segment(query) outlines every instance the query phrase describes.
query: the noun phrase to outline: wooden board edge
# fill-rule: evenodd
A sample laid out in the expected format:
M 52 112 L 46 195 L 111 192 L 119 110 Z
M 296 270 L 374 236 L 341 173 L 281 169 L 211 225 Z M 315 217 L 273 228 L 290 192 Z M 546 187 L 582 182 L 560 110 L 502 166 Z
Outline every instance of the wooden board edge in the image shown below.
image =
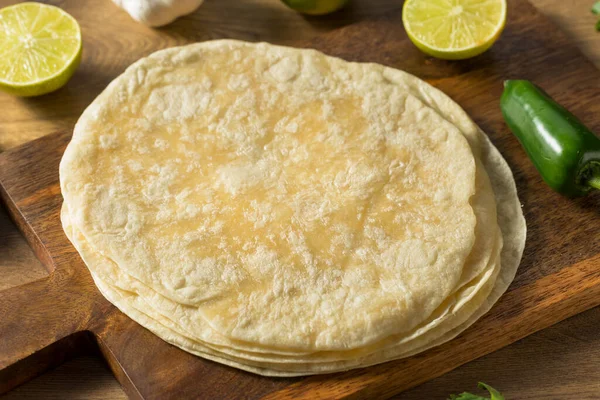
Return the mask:
M 41 239 L 29 224 L 24 216 L 18 209 L 16 203 L 12 198 L 2 181 L 0 179 L 0 203 L 5 209 L 9 217 L 26 240 L 28 244 L 49 274 L 53 273 L 56 266 L 51 256 L 46 248 L 42 243 Z M 2 167 L 2 163 L 0 163 L 0 168 Z
M 36 232 L 18 208 L 17 203 L 12 197 L 1 172 L 0 175 L 0 202 L 5 208 L 10 218 L 24 237 L 29 245 L 33 250 L 36 256 L 47 270 L 50 275 L 56 270 L 56 265 L 51 255 Z M 34 148 L 40 146 L 47 146 L 46 143 L 52 143 L 55 141 L 65 142 L 66 138 L 72 136 L 67 132 L 63 131 L 59 131 L 47 135 L 0 153 L 0 171 L 5 172 L 10 170 L 14 158 L 18 158 L 22 153 L 26 153 L 30 148 Z
M 144 399 L 133 379 L 129 375 L 125 369 L 121 364 L 117 355 L 112 350 L 108 344 L 104 342 L 101 336 L 97 333 L 94 334 L 94 339 L 102 355 L 102 357 L 106 362 L 113 375 L 129 399 L 142 400 Z M 140 329 L 147 329 L 145 328 L 140 326 Z
M 91 333 L 88 331 L 79 331 L 63 338 L 36 352 L 23 359 L 0 370 L 0 395 L 5 393 L 49 370 L 57 367 L 67 361 L 80 356 L 98 354 L 91 339 Z

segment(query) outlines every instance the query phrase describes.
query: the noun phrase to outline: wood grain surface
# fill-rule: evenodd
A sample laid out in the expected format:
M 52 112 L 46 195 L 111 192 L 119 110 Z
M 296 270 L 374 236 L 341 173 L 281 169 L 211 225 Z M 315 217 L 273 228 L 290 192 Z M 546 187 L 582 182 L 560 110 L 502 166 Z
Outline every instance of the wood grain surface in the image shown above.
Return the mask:
M 97 66 L 107 67 L 101 70 L 109 77 L 104 83 L 98 83 L 95 78 L 78 72 L 81 86 L 72 87 L 76 81 L 58 93 L 60 100 L 52 99 L 48 96 L 39 99 L 23 101 L 14 99 L 7 96 L 0 96 L 0 104 L 3 110 L 10 110 L 6 119 L 0 119 L 0 144 L 5 148 L 11 147 L 20 142 L 47 133 L 46 129 L 69 128 L 82 108 L 96 95 L 86 92 L 80 93 L 76 90 L 70 93 L 69 89 L 86 88 L 89 81 L 98 91 L 116 74 L 120 72 L 119 65 L 129 62 L 129 56 L 135 60 L 139 55 L 138 50 L 149 52 L 155 46 L 166 47 L 184 40 L 191 35 L 191 40 L 200 40 L 204 38 L 196 31 L 190 32 L 196 28 L 199 21 L 203 23 L 200 34 L 206 34 L 210 37 L 220 37 L 225 36 L 255 40 L 266 40 L 282 43 L 289 43 L 300 38 L 307 38 L 313 35 L 359 20 L 371 17 L 385 11 L 397 9 L 399 4 L 394 1 L 354 1 L 353 6 L 347 10 L 321 20 L 305 19 L 288 11 L 275 2 L 261 1 L 254 2 L 249 1 L 245 4 L 239 4 L 235 2 L 227 2 L 222 0 L 220 3 L 208 1 L 200 11 L 182 22 L 181 27 L 173 28 L 159 31 L 159 35 L 151 39 L 146 38 L 146 28 L 136 25 L 134 29 L 131 24 L 125 21 L 121 22 L 133 31 L 119 35 L 118 41 L 121 47 L 134 54 L 119 54 L 116 61 L 110 52 L 111 56 L 99 54 L 104 45 L 106 50 L 114 47 L 114 43 L 103 43 L 101 36 L 98 32 L 94 46 L 97 50 L 88 61 L 97 62 Z M 571 19 L 577 22 L 568 26 L 568 31 L 577 38 L 577 43 L 581 45 L 584 51 L 597 61 L 600 55 L 594 52 L 594 43 L 597 47 L 598 41 L 594 35 L 593 28 L 594 18 L 588 13 L 589 5 L 585 2 L 576 7 L 572 4 L 563 4 L 549 0 L 542 1 L 538 0 L 538 5 L 554 19 L 558 22 L 563 24 Z M 36 264 L 29 251 L 24 247 L 22 239 L 8 228 L 6 220 L 0 219 L 2 226 L 2 238 L 8 237 L 16 246 L 5 246 L 3 241 L 0 253 L 4 258 L 0 259 L 0 264 L 3 268 L 1 277 L 5 277 L 4 273 L 7 269 L 4 265 L 12 265 L 11 270 L 20 271 L 24 265 Z M 401 398 L 429 398 L 427 392 L 432 396 L 442 396 L 453 390 L 457 391 L 474 384 L 475 379 L 485 379 L 477 374 L 471 374 L 473 383 L 466 382 L 461 386 L 447 385 L 448 391 L 434 383 L 424 385 L 425 392 L 419 392 L 420 388 L 404 393 Z M 511 376 L 524 376 L 526 374 L 516 375 L 511 375 L 510 372 L 513 368 L 500 368 L 492 366 L 488 367 L 486 376 L 494 378 L 494 370 L 501 376 L 505 376 L 503 388 L 510 388 Z M 439 65 L 434 65 L 430 68 L 423 68 L 417 62 L 411 65 L 404 65 L 404 69 L 417 68 L 432 80 L 438 79 Z M 585 396 L 584 388 L 577 392 L 577 382 L 569 381 L 569 385 L 563 384 L 556 392 L 557 397 L 561 392 L 564 399 L 565 393 L 576 393 Z M 90 5 L 72 1 L 73 2 L 60 2 L 62 6 L 70 10 L 76 15 L 76 8 L 81 7 L 80 21 L 85 20 L 85 6 Z M 518 355 L 512 358 L 516 366 L 525 365 L 535 365 L 536 360 L 545 365 L 558 365 L 552 363 L 553 357 L 547 357 L 546 362 L 540 357 L 528 357 L 529 364 L 525 363 L 520 364 L 514 360 L 518 360 Z M 531 396 L 525 397 L 522 391 L 524 387 L 519 388 L 512 385 L 513 393 L 521 393 L 513 398 L 537 398 L 532 390 L 534 386 L 530 384 L 529 386 L 525 385 L 525 391 L 530 390 Z M 390 64 L 396 62 L 397 55 L 391 50 L 381 55 L 378 61 Z M 114 31 L 118 22 L 113 18 L 116 14 L 98 13 L 109 21 L 104 28 Z M 28 280 L 27 273 L 20 272 L 17 278 L 12 277 L 1 282 L 12 282 L 18 284 Z M 30 268 L 32 278 L 42 277 L 46 273 L 38 265 L 37 267 Z M 122 393 L 114 386 L 107 388 L 107 393 L 112 393 L 108 397 L 113 398 Z M 27 396 L 26 385 L 13 392 L 12 396 Z M 568 338 L 574 337 L 573 341 L 580 344 L 588 342 L 579 339 L 571 333 L 581 330 L 576 329 L 564 335 Z M 133 34 L 131 32 L 139 34 L 139 39 L 143 39 L 142 44 L 138 47 L 138 41 L 131 38 L 125 40 L 125 36 Z M 470 365 L 477 364 L 481 365 L 482 361 L 478 361 L 450 374 L 456 379 L 461 370 L 468 371 Z M 545 340 L 538 341 L 537 345 L 546 343 L 546 350 L 541 353 L 552 354 L 550 347 Z M 574 375 L 572 366 L 569 370 L 569 374 L 554 373 L 556 376 L 562 378 Z M 332 38 L 329 44 L 320 44 L 321 48 L 327 50 L 328 46 L 335 46 L 336 39 Z M 575 318 L 580 324 L 595 320 L 591 318 Z M 571 238 L 572 244 L 586 239 L 576 235 Z M 571 353 L 563 350 L 562 354 L 576 354 L 583 355 L 588 353 L 575 350 Z M 343 54 L 348 58 L 356 57 L 356 49 L 352 49 L 352 54 Z M 575 251 L 585 253 L 585 246 L 576 246 Z M 522 281 L 526 284 L 530 278 L 536 280 L 537 272 Z M 589 358 L 585 358 L 584 362 L 572 363 L 578 367 L 585 365 Z M 219 7 L 228 7 L 228 19 Z M 543 267 L 542 273 L 552 273 L 552 268 Z M 577 86 L 577 82 L 572 82 L 575 86 L 571 89 L 575 92 L 583 86 Z M 573 106 L 585 107 L 581 104 L 576 104 L 578 99 L 572 98 Z M 557 384 L 562 381 L 557 378 L 557 380 L 548 381 L 545 387 L 551 383 Z M 535 376 L 540 377 L 543 369 L 537 368 Z M 548 32 L 548 43 L 554 38 L 552 32 Z M 580 32 L 585 32 L 587 26 L 591 35 L 585 36 Z M 455 67 L 451 65 L 443 67 L 452 72 Z M 112 6 L 108 1 L 104 3 L 110 12 Z M 555 46 L 565 45 L 559 40 L 554 42 Z M 560 262 L 562 258 L 552 258 L 553 262 Z M 85 39 L 86 33 L 86 25 L 82 23 Z M 362 36 L 357 35 L 353 40 L 360 41 Z M 538 354 L 535 346 L 530 353 Z M 87 29 L 91 31 L 94 25 L 90 23 Z M 521 378 L 514 381 L 523 383 L 525 380 Z M 564 68 L 569 68 L 569 63 L 565 62 Z M 539 335 L 531 339 L 526 339 L 525 342 L 534 340 Z M 563 344 L 568 344 L 569 340 L 563 340 Z M 586 115 L 579 114 L 585 121 Z M 392 29 L 389 34 L 392 35 L 396 32 Z M 593 336 L 591 334 L 587 336 L 590 341 Z M 588 374 L 579 374 L 585 376 L 591 376 L 588 370 Z M 536 40 L 536 35 L 532 33 L 532 38 Z M 555 67 L 555 72 L 559 69 L 560 65 Z M 591 123 L 589 115 L 586 121 Z M 567 326 L 566 331 L 568 331 L 569 324 L 562 324 Z M 588 242 L 589 248 L 594 244 Z M 492 355 L 486 359 L 492 358 L 497 355 Z M 101 9 L 104 10 L 104 5 L 100 5 Z M 13 268 L 20 265 L 21 269 Z M 586 231 L 588 235 L 594 232 Z M 523 48 L 519 49 L 517 45 L 517 49 L 522 52 Z M 0 5 L 7 3 L 0 1 Z M 207 14 L 199 12 L 205 10 Z M 149 33 L 155 35 L 154 30 Z M 411 55 L 410 48 L 406 48 Z M 535 386 L 539 391 L 539 384 Z M 587 315 L 596 315 L 593 312 Z M 99 3 L 94 3 L 94 8 Z M 61 94 L 64 90 L 68 93 Z M 584 9 L 584 13 L 578 9 Z M 81 69 L 85 68 L 85 62 Z M 463 72 L 456 70 L 458 74 Z M 576 360 L 572 356 L 570 360 Z M 552 50 L 550 45 L 547 49 Z M 592 348 L 592 345 L 585 348 Z M 95 33 L 98 29 L 93 29 Z M 166 31 L 166 35 L 161 34 Z M 4 287 L 10 286 L 10 283 Z M 594 382 L 591 378 L 589 381 Z

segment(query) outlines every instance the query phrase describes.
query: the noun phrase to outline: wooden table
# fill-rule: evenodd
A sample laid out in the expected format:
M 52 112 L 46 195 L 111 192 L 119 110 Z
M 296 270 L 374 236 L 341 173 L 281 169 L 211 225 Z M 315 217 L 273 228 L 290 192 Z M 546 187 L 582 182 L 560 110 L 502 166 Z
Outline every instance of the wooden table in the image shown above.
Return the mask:
M 589 399 L 598 398 L 600 386 L 600 310 L 597 308 L 563 322 L 414 389 L 397 396 L 398 399 L 446 399 L 448 394 L 473 389 L 477 381 L 481 380 L 496 386 L 510 399 L 568 398 Z M 283 43 L 308 37 L 363 19 L 378 15 L 399 7 L 401 0 L 353 0 L 350 6 L 343 11 L 321 19 L 306 19 L 282 6 L 275 0 L 207 0 L 197 13 L 206 33 L 217 32 L 243 39 L 269 41 Z M 100 359 L 90 357 L 73 360 L 6 395 L 6 399 L 76 399 L 118 399 L 126 398 L 118 384 Z M 569 2 L 557 0 L 531 0 L 537 7 L 570 35 L 587 56 L 600 68 L 600 34 L 594 31 L 595 18 L 589 13 L 593 0 L 578 0 Z M 42 278 L 47 274 L 7 217 L 0 209 L 0 290 Z M 0 151 L 33 139 L 49 129 L 71 128 L 74 121 L 64 119 L 57 115 L 38 115 L 32 107 L 27 130 L 23 130 L 23 116 L 15 117 L 5 110 L 0 121 Z M 15 1 L 0 0 L 0 7 Z

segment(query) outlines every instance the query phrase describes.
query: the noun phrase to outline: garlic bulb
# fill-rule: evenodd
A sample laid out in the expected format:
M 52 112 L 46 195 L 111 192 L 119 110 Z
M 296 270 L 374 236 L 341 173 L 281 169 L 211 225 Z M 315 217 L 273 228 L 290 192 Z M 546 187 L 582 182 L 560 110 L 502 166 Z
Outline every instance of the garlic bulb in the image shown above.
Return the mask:
M 133 19 L 146 25 L 155 27 L 169 24 L 179 17 L 189 14 L 198 8 L 203 2 L 203 0 L 113 0 L 114 3 L 130 14 Z

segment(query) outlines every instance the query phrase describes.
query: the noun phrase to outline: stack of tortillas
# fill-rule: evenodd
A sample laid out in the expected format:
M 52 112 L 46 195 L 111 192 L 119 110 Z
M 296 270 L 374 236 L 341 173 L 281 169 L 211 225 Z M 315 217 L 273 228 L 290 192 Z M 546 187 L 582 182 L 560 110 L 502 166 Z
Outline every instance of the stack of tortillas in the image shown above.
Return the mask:
M 405 72 L 374 64 L 351 63 L 313 51 L 225 40 L 163 50 L 135 63 L 109 85 L 81 116 L 60 166 L 63 228 L 85 261 L 103 295 L 127 315 L 168 342 L 204 358 L 263 375 L 288 376 L 335 372 L 405 357 L 452 339 L 490 309 L 513 279 L 522 254 L 525 238 L 525 226 L 511 171 L 497 150 L 457 104 L 432 86 Z

